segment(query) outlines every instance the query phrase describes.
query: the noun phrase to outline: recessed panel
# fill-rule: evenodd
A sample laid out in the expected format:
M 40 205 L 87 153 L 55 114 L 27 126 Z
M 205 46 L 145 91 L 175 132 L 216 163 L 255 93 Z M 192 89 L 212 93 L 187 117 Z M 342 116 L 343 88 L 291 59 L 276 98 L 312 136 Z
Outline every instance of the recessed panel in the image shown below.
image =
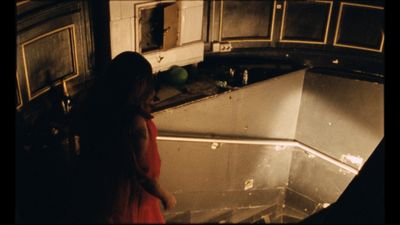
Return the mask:
M 383 7 L 372 6 L 346 3 L 342 3 L 340 7 L 340 11 L 335 40 L 335 45 L 339 46 L 362 49 L 381 52 L 383 47 L 384 35 L 384 12 Z
M 274 1 L 246 1 L 245 5 L 242 1 L 223 1 L 221 10 L 222 15 L 221 40 L 238 39 L 271 39 L 271 34 L 273 19 L 274 5 Z
M 68 27 L 48 33 L 44 35 L 22 44 L 23 58 L 24 63 L 29 95 L 32 98 L 42 93 L 44 89 L 48 87 L 55 82 L 60 80 L 68 76 L 77 74 L 77 71 L 75 59 L 76 55 L 74 45 L 74 35 L 73 26 L 68 26 Z
M 326 38 L 330 20 L 332 3 L 328 2 L 289 1 L 284 3 L 284 11 L 282 21 L 281 33 L 280 42 L 313 42 L 326 43 Z

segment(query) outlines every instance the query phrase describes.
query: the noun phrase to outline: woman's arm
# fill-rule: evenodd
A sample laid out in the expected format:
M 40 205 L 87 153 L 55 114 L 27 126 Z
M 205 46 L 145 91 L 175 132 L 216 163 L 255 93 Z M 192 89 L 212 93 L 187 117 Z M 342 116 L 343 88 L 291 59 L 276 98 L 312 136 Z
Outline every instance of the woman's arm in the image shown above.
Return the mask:
M 176 204 L 176 200 L 174 196 L 166 190 L 160 186 L 159 179 L 155 178 L 157 179 L 145 179 L 142 184 L 146 191 L 157 197 L 161 200 L 163 205 L 166 210 L 173 208 Z
M 165 209 L 170 209 L 174 207 L 176 203 L 176 200 L 174 196 L 163 188 L 160 184 L 159 179 L 151 179 L 144 174 L 148 171 L 148 164 L 147 166 L 145 155 L 147 148 L 149 138 L 149 134 L 146 123 L 143 117 L 137 116 L 133 119 L 132 134 L 132 138 L 134 142 L 134 150 L 138 165 L 143 172 L 138 173 L 142 175 L 140 181 L 144 189 L 151 194 L 159 198 L 162 202 Z
M 135 160 L 139 167 L 138 169 L 139 169 L 143 170 L 144 174 L 142 173 L 139 174 L 143 176 L 148 170 L 149 169 L 146 160 L 146 153 L 148 141 L 149 137 L 146 123 L 143 117 L 142 117 L 138 115 L 133 118 L 129 137 L 133 143 L 132 150 L 134 152 Z

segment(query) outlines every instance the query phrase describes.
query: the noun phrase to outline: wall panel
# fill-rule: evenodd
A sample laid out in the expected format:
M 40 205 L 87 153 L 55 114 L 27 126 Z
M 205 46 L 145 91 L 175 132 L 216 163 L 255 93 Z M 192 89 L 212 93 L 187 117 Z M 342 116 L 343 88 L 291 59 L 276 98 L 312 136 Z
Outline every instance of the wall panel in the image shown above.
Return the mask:
M 155 120 L 161 133 L 166 132 L 176 132 L 186 134 L 193 134 L 222 135 L 259 138 L 294 138 L 305 70 L 299 70 L 282 76 L 249 85 L 236 91 L 228 92 L 187 104 L 155 113 Z
M 281 24 L 280 38 L 279 41 L 282 42 L 302 43 L 315 44 L 326 44 L 328 35 L 333 3 L 330 1 L 317 1 L 313 2 L 305 1 L 284 1 L 283 14 Z
M 227 40 L 233 41 L 254 40 L 272 41 L 273 26 L 275 13 L 275 1 L 269 1 L 265 2 L 261 1 L 248 1 L 244 4 L 240 1 L 221 1 L 220 16 L 221 14 L 220 27 L 220 39 L 224 41 Z
M 27 86 L 28 95 L 30 100 L 39 95 L 49 90 L 49 86 L 56 82 L 66 81 L 80 74 L 79 73 L 76 45 L 76 36 L 75 27 L 73 24 L 52 31 L 21 44 L 23 61 Z
M 360 4 L 341 2 L 340 7 L 338 20 L 335 35 L 334 45 L 337 46 L 357 49 L 380 52 L 383 52 L 384 36 L 384 8 L 379 6 L 375 6 Z
M 360 168 L 365 162 L 384 136 L 384 93 L 382 84 L 319 74 L 307 73 L 304 82 L 304 86 L 296 134 L 296 139 L 300 141 L 356 168 Z
M 63 1 L 56 4 L 49 1 L 41 2 L 29 1 L 17 7 L 17 73 L 22 101 L 29 104 L 31 100 L 36 99 L 48 91 L 52 85 L 65 85 L 69 94 L 73 96 L 79 92 L 82 86 L 91 76 L 94 62 L 91 24 L 88 20 L 90 19 L 89 5 L 87 2 L 75 1 L 73 2 Z M 33 103 L 31 109 L 40 108 L 39 103 L 43 100 L 38 100 Z

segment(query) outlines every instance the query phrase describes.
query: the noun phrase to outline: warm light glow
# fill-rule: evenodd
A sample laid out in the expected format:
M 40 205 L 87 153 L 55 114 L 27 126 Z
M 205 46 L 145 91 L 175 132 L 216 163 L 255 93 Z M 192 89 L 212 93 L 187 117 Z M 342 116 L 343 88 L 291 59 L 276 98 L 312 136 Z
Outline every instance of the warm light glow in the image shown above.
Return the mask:
M 167 141 L 172 141 L 195 142 L 218 143 L 235 144 L 258 145 L 268 145 L 281 146 L 278 148 L 282 148 L 282 146 L 298 147 L 308 153 L 318 157 L 343 169 L 356 175 L 357 175 L 359 170 L 352 167 L 319 151 L 294 140 L 276 140 L 268 139 L 270 140 L 248 139 L 226 139 L 210 138 L 190 137 L 162 136 L 158 136 L 156 140 Z
M 299 148 L 303 149 L 304 150 L 309 153 L 314 155 L 341 168 L 346 170 L 356 175 L 358 174 L 358 170 L 348 165 L 333 158 L 312 148 L 298 142 L 296 142 Z
M 341 156 L 341 160 L 346 163 L 348 162 L 352 162 L 350 163 L 357 165 L 358 168 L 361 168 L 363 162 L 363 158 L 362 158 L 359 156 L 354 156 L 350 154 L 346 154 Z

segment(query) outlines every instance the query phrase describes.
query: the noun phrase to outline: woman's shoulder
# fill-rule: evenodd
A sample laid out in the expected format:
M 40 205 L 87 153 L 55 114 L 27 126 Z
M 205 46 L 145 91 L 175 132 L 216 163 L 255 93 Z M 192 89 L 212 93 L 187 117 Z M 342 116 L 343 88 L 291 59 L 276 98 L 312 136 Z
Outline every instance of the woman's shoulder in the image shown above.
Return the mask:
M 131 126 L 134 130 L 138 129 L 142 130 L 140 129 L 146 129 L 147 127 L 146 123 L 146 119 L 142 116 L 139 114 L 135 114 L 137 115 L 133 115 L 132 118 L 131 122 Z

